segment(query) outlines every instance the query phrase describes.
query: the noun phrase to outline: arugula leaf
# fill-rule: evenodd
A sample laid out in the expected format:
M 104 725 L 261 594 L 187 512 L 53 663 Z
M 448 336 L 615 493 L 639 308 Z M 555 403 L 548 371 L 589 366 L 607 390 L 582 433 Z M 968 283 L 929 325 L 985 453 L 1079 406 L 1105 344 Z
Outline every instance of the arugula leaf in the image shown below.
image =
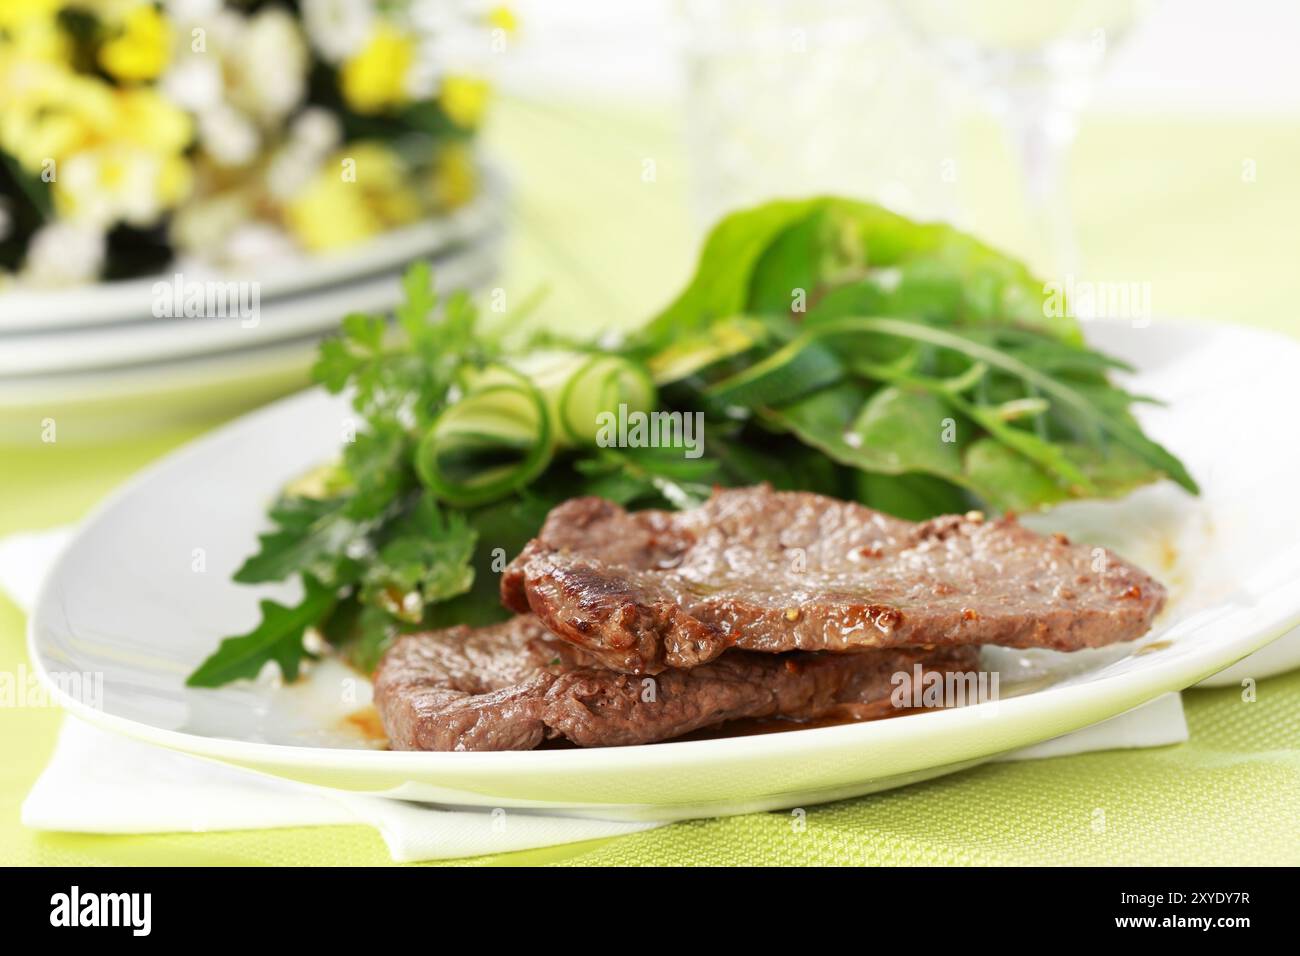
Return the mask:
M 350 546 L 364 538 L 366 525 L 353 520 L 346 513 L 347 498 L 319 499 L 300 497 L 287 497 L 279 500 L 271 509 L 270 518 L 278 527 L 274 531 L 261 535 L 259 551 L 247 559 L 233 576 L 238 583 L 259 583 L 283 580 L 301 572 L 327 584 L 338 585 L 346 583 L 355 575 L 355 563 L 347 553 Z
M 328 612 L 335 600 L 335 591 L 305 574 L 303 599 L 295 606 L 287 606 L 268 600 L 260 602 L 261 622 L 248 634 L 224 639 L 216 650 L 185 680 L 188 687 L 216 687 L 240 678 L 256 678 L 268 661 L 275 661 L 287 682 L 297 679 L 302 659 L 309 655 L 302 642 L 305 629 L 316 625 Z
M 363 575 L 360 594 L 362 603 L 380 608 L 399 621 L 417 623 L 422 620 L 427 605 L 445 600 L 468 591 L 473 584 L 475 573 L 470 563 L 478 538 L 463 514 L 455 512 L 444 515 L 431 494 L 423 493 L 408 516 L 385 529 L 386 539 Z
M 372 673 L 383 653 L 399 633 L 399 627 L 391 616 L 377 606 L 362 604 L 354 595 L 338 602 L 321 622 L 320 629 L 325 640 L 340 653 L 350 665 L 364 673 Z

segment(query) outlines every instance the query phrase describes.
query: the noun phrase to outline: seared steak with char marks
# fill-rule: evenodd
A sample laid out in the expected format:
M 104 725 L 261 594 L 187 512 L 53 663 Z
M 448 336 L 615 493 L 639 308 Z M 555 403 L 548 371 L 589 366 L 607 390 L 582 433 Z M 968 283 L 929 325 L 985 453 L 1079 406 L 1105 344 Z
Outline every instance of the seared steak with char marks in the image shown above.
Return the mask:
M 940 517 L 919 524 L 897 519 L 863 506 L 804 492 L 779 492 L 762 486 L 719 491 L 703 506 L 685 512 L 631 512 L 599 498 L 577 498 L 553 508 L 541 532 L 507 568 L 502 581 L 503 600 L 512 610 L 535 613 L 549 628 L 606 667 L 635 675 L 703 665 L 731 647 L 760 652 L 849 651 L 880 647 L 989 644 L 1073 650 L 1135 639 L 1145 633 L 1164 602 L 1164 587 L 1145 573 L 1108 552 L 1095 561 L 1093 548 L 1033 533 L 1010 516 L 988 522 L 978 515 Z
M 892 675 L 920 663 L 924 671 L 974 671 L 979 661 L 977 648 L 876 650 L 854 655 L 770 655 L 734 651 L 690 671 L 668 671 L 654 678 L 629 676 L 598 667 L 589 655 L 549 633 L 536 617 L 520 616 L 501 624 L 475 629 L 461 627 L 400 638 L 384 655 L 374 679 L 374 700 L 392 748 L 404 750 L 481 751 L 531 749 L 550 738 L 564 738 L 583 747 L 651 743 L 739 718 L 787 717 L 806 720 L 833 714 L 849 719 L 879 717 L 891 712 Z

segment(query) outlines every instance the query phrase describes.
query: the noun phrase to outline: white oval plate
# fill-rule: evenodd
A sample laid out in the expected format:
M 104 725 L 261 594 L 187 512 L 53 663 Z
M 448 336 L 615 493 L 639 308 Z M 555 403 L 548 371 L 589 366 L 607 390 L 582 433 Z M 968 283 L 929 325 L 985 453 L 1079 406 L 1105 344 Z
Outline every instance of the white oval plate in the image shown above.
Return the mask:
M 183 272 L 187 281 L 257 281 L 263 302 L 303 292 L 318 290 L 395 269 L 416 258 L 427 257 L 472 240 L 484 232 L 499 227 L 503 214 L 506 188 L 502 175 L 490 164 L 484 167 L 483 188 L 475 199 L 445 217 L 425 220 L 387 232 L 361 245 L 333 252 L 277 259 L 251 272 L 228 273 L 198 261 L 172 265 L 162 275 L 63 289 L 11 289 L 0 293 L 0 334 L 62 330 L 68 334 L 89 327 L 150 320 L 156 281 L 170 281 L 175 272 Z
M 386 312 L 402 300 L 400 268 L 327 288 L 260 302 L 256 316 L 247 321 L 237 317 L 163 318 L 117 325 L 16 335 L 0 339 L 0 391 L 20 389 L 55 375 L 78 374 L 152 363 L 162 363 L 209 356 L 217 352 L 251 351 L 297 338 L 322 335 L 337 328 L 340 316 L 353 312 Z M 477 235 L 473 244 L 429 257 L 439 289 L 448 291 L 481 286 L 496 272 L 501 233 Z
M 754 736 L 602 749 L 491 753 L 419 753 L 378 751 L 350 729 L 346 716 L 367 703 L 368 687 L 333 663 L 291 689 L 249 682 L 216 690 L 187 690 L 183 678 L 228 634 L 244 632 L 255 622 L 259 597 L 292 597 L 297 586 L 250 588 L 231 584 L 229 574 L 254 547 L 266 505 L 286 481 L 336 452 L 348 412 L 342 403 L 313 390 L 267 407 L 197 442 L 140 475 L 89 518 L 45 582 L 28 630 L 32 659 L 62 705 L 97 725 L 171 748 L 302 781 L 407 799 L 462 805 L 525 807 L 613 818 L 680 818 L 803 805 L 879 790 L 943 774 L 1107 718 L 1220 671 L 1300 623 L 1300 506 L 1294 491 L 1300 453 L 1289 418 L 1300 404 L 1300 346 L 1277 336 L 1208 324 L 1157 322 L 1143 329 L 1110 322 L 1089 325 L 1091 339 L 1141 369 L 1129 386 L 1171 403 L 1142 414 L 1144 427 L 1182 456 L 1206 490 L 1195 500 L 1167 484 L 1142 490 L 1123 501 L 1073 504 L 1033 521 L 1115 548 L 1167 581 L 1172 606 L 1141 643 L 1076 654 L 986 650 L 987 663 L 1002 669 L 1004 687 L 1037 688 L 996 702 L 866 723 Z M 102 696 L 76 693 L 79 674 L 102 675 Z

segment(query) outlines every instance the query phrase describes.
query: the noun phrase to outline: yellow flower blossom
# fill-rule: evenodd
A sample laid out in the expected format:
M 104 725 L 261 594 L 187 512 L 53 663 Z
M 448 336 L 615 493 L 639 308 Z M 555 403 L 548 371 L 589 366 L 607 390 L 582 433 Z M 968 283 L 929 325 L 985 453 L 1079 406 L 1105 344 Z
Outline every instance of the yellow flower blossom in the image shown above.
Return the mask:
M 21 3 L 10 6 L 0 1 L 0 31 L 4 31 L 4 37 L 0 41 L 0 63 L 13 63 L 27 61 L 67 64 L 71 59 L 71 45 L 67 35 L 59 26 L 51 11 L 49 16 L 39 9 L 28 8 Z
M 156 182 L 158 196 L 162 205 L 169 209 L 179 206 L 190 196 L 194 185 L 194 174 L 191 164 L 181 156 L 168 156 L 162 162 Z
M 431 190 L 436 208 L 443 210 L 453 209 L 471 200 L 478 192 L 478 172 L 472 149 L 465 143 L 451 143 L 439 152 L 432 171 Z
M 37 60 L 19 62 L 0 60 L 0 147 L 14 155 L 25 170 L 51 181 L 56 209 L 63 218 L 102 224 L 123 220 L 146 226 L 189 196 L 193 173 L 184 153 L 192 139 L 192 121 L 187 114 L 150 88 L 118 89 L 98 77 L 73 72 L 67 65 Z
M 153 89 L 137 88 L 122 91 L 117 96 L 117 109 L 111 137 L 160 152 L 179 153 L 187 147 L 193 136 L 193 121 L 191 117 Z
M 52 23 L 55 15 L 65 0 L 6 0 L 0 3 L 0 29 L 7 30 L 43 20 Z
M 498 6 L 488 12 L 487 19 L 490 26 L 496 28 L 504 30 L 507 34 L 514 34 L 518 27 L 517 20 L 514 14 L 508 7 Z
M 485 111 L 491 92 L 491 85 L 483 79 L 460 76 L 448 76 L 442 81 L 439 99 L 444 112 L 458 126 L 464 129 L 473 129 L 478 126 Z
M 349 106 L 361 113 L 372 114 L 403 104 L 407 99 L 407 75 L 414 57 L 415 46 L 414 39 L 381 22 L 359 53 L 344 63 L 339 77 L 343 95 Z
M 219 189 L 238 192 L 239 202 L 223 213 L 223 222 L 275 217 L 306 250 L 327 250 L 359 242 L 469 201 L 481 187 L 471 144 L 456 136 L 413 164 L 383 142 L 353 142 L 332 157 L 286 202 L 281 191 L 270 194 L 259 176 L 230 173 L 214 178 L 212 157 L 197 137 L 196 118 L 154 83 L 174 66 L 176 28 L 162 11 L 172 8 L 154 0 L 0 0 L 0 147 L 32 175 L 47 177 L 57 216 L 75 227 L 101 231 L 119 222 L 148 226 L 174 210 L 173 242 L 185 245 L 175 231 Z M 359 51 L 339 66 L 339 92 L 349 109 L 362 114 L 382 114 L 409 104 L 432 74 L 421 67 L 419 39 L 412 31 L 378 13 Z M 288 58 L 279 84 L 269 83 L 263 46 L 282 56 L 285 36 L 302 32 L 297 17 L 273 5 L 280 33 L 264 31 L 235 45 L 249 50 L 244 71 L 257 96 L 252 98 L 223 68 L 224 95 L 231 105 L 272 129 L 296 107 L 308 66 L 305 46 L 299 61 Z M 482 123 L 492 89 L 486 81 L 469 75 L 443 76 L 437 95 L 438 106 L 457 129 L 470 132 Z M 92 15 L 100 26 L 92 42 L 73 40 L 59 14 L 70 7 Z M 514 15 L 505 5 L 487 9 L 476 23 L 512 34 L 518 29 Z M 265 170 L 269 157 L 258 154 L 248 169 Z M 265 109 L 265 89 L 277 92 Z M 302 160 L 311 169 L 319 151 Z
M 49 159 L 58 160 L 103 138 L 106 124 L 116 114 L 113 89 L 98 78 L 79 75 L 61 65 L 39 62 L 25 62 L 0 68 L 0 147 L 11 153 L 29 172 L 39 172 Z
M 312 252 L 339 248 L 360 242 L 380 232 L 383 227 L 355 190 L 348 190 L 324 178 L 313 179 L 285 209 L 287 226 L 302 246 Z
M 304 248 L 315 251 L 333 249 L 361 242 L 393 227 L 415 221 L 423 214 L 418 195 L 407 185 L 408 172 L 404 163 L 390 150 L 378 143 L 351 143 L 324 164 L 320 172 L 290 200 L 285 209 L 286 225 Z
M 111 75 L 124 81 L 146 81 L 154 79 L 161 74 L 169 62 L 171 49 L 170 27 L 163 15 L 152 5 L 144 4 L 133 8 L 124 16 L 121 32 L 106 41 L 100 49 L 99 58 L 100 64 Z

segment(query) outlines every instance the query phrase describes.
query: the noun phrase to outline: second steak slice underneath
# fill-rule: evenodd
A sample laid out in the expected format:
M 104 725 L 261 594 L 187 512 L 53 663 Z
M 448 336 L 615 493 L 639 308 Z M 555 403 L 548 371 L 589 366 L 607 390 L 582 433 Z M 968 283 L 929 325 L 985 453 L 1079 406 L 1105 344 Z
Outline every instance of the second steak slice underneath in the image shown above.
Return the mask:
M 583 747 L 652 743 L 736 719 L 783 717 L 807 720 L 834 714 L 851 720 L 889 715 L 893 674 L 905 671 L 912 679 L 916 663 L 923 671 L 966 672 L 979 668 L 978 648 L 880 650 L 848 655 L 773 655 L 731 651 L 713 662 L 688 671 L 669 671 L 653 678 L 616 673 L 595 665 L 589 655 L 552 635 L 534 616 L 520 616 L 501 624 L 475 629 L 461 627 L 400 638 L 385 655 L 374 678 L 375 703 L 392 748 L 403 750 L 478 751 L 532 749 L 548 739 L 563 738 Z
M 1136 639 L 1148 630 L 1165 597 L 1161 584 L 1111 553 L 1032 532 L 1009 517 L 987 522 L 979 516 L 946 516 L 915 524 L 858 505 L 804 492 L 778 492 L 759 486 L 717 491 L 707 503 L 689 512 L 629 511 L 600 498 L 575 498 L 553 509 L 538 537 L 508 566 L 502 580 L 503 602 L 514 611 L 536 613 L 552 631 L 595 656 L 606 667 L 635 674 L 698 666 L 732 647 L 762 652 L 859 650 L 874 647 L 980 644 L 1071 650 Z

